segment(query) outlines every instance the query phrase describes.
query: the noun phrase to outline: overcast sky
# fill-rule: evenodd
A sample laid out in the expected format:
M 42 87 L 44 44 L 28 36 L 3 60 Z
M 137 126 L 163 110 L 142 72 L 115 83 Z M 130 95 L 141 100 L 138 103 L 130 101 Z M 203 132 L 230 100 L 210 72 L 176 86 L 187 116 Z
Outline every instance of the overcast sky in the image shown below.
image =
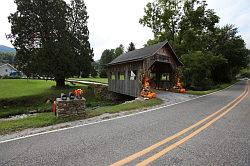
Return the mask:
M 127 47 L 130 42 L 134 42 L 137 48 L 141 48 L 145 44 L 147 40 L 153 36 L 150 29 L 146 28 L 139 24 L 139 18 L 143 17 L 144 11 L 144 6 L 151 0 L 85 0 L 89 17 L 89 21 L 88 25 L 90 33 L 90 41 L 91 45 L 94 49 L 95 56 L 94 57 L 95 60 L 99 59 L 103 50 L 108 49 L 114 48 L 122 44 Z M 242 36 L 246 43 L 246 47 L 250 49 L 250 0 L 207 0 L 208 8 L 215 9 L 216 14 L 221 18 L 220 22 L 220 26 L 227 24 L 232 24 L 236 25 L 239 29 L 239 34 Z M 0 5 L 0 45 L 12 46 L 10 42 L 6 39 L 5 34 L 10 33 L 10 25 L 8 22 L 7 18 L 9 14 L 15 12 L 16 8 L 13 0 L 1 0 Z

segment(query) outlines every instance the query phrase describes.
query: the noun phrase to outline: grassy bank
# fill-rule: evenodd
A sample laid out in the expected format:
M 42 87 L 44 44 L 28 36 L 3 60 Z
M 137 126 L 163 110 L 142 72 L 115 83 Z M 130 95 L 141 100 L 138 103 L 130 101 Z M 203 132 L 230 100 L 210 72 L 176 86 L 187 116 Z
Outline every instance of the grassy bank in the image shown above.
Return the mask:
M 189 90 L 188 89 L 187 94 L 200 95 L 204 95 L 215 92 L 219 90 L 225 89 L 226 88 L 237 82 L 238 81 L 232 81 L 234 82 L 230 83 L 221 84 L 210 90 L 203 91 L 199 91 Z
M 71 121 L 88 118 L 104 114 L 105 113 L 117 113 L 123 111 L 128 111 L 134 109 L 139 109 L 152 106 L 157 105 L 162 103 L 162 100 L 158 99 L 154 99 L 150 100 L 142 101 L 137 101 L 129 102 L 112 106 L 100 107 L 96 109 L 92 110 L 87 110 L 87 115 L 84 117 L 78 117 L 60 118 L 56 118 L 53 113 L 40 113 L 36 115 L 21 119 L 13 120 L 7 120 L 1 121 L 0 119 L 0 134 L 4 134 L 16 131 L 19 131 L 30 128 L 35 128 L 48 126 L 60 123 Z
M 135 109 L 139 109 L 153 106 L 158 105 L 163 103 L 163 101 L 159 99 L 155 98 L 157 99 L 146 100 L 144 101 L 140 101 L 134 100 L 136 101 L 124 103 L 112 106 L 101 107 L 94 110 L 90 111 L 87 112 L 88 117 L 92 117 L 104 114 L 105 113 L 116 113 L 124 111 L 127 111 Z
M 47 112 L 51 111 L 51 105 L 50 103 L 46 104 L 47 103 L 40 103 L 42 104 L 37 104 L 29 106 L 14 106 L 3 108 L 1 109 L 0 107 L 0 118 L 8 118 L 8 117 L 17 115 L 26 114 L 34 112 Z

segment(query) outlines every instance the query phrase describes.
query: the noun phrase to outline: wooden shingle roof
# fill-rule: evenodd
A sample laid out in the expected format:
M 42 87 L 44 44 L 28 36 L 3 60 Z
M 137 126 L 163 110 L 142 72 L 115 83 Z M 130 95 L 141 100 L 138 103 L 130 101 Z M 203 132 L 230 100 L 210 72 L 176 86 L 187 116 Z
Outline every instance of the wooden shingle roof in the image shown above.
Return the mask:
M 107 65 L 114 65 L 124 63 L 135 61 L 143 60 L 144 59 L 155 54 L 156 52 L 167 44 L 168 44 L 171 49 L 172 53 L 174 54 L 175 58 L 181 66 L 183 65 L 177 57 L 176 55 L 167 41 L 165 41 L 157 44 L 145 47 L 140 49 L 136 49 L 136 50 L 125 53 L 119 56 Z

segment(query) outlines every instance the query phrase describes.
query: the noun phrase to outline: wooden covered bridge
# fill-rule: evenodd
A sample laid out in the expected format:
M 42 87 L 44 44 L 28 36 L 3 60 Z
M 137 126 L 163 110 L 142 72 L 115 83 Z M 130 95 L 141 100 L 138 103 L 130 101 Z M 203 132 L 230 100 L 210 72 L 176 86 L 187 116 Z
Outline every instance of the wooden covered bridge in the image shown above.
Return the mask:
M 151 88 L 160 89 L 164 89 L 164 90 L 172 88 L 175 84 L 176 78 L 176 72 L 177 68 L 183 66 L 182 62 L 178 58 L 173 50 L 167 41 L 165 41 L 154 45 L 132 51 L 123 54 L 118 57 L 108 64 L 107 68 L 108 82 L 108 87 L 109 91 L 131 96 L 136 97 L 140 96 L 140 93 L 142 89 L 142 81 L 144 77 L 150 77 L 150 84 Z

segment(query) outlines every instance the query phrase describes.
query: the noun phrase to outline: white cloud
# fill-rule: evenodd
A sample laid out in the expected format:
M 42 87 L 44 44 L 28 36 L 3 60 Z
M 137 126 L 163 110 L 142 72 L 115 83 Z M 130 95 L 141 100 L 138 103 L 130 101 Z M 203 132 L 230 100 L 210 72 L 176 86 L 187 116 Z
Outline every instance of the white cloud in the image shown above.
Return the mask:
M 246 46 L 249 50 L 250 48 L 250 24 L 249 26 L 250 18 L 250 1 L 248 0 L 237 0 L 239 1 L 231 0 L 219 0 L 221 1 L 215 0 L 208 0 L 207 2 L 209 8 L 214 9 L 218 16 L 221 18 L 220 21 L 219 25 L 222 26 L 226 25 L 227 24 L 232 24 L 239 28 L 238 29 L 239 33 L 245 41 L 246 42 Z
M 146 28 L 139 24 L 139 20 L 144 14 L 144 8 L 147 3 L 153 0 L 107 0 L 103 1 L 97 0 L 85 0 L 87 7 L 89 17 L 90 15 L 89 21 L 90 39 L 91 45 L 94 49 L 95 56 L 94 58 L 95 60 L 99 59 L 103 50 L 117 47 L 121 44 L 128 46 L 129 42 L 133 42 L 136 44 L 136 48 L 140 48 L 145 44 L 147 40 L 153 36 L 150 29 Z M 237 0 L 239 1 L 231 0 L 208 0 L 207 2 L 209 8 L 215 9 L 215 12 L 220 16 L 221 20 L 220 25 L 233 24 L 239 27 L 239 34 L 242 36 L 246 43 L 248 48 L 250 48 L 250 29 L 249 25 L 250 19 L 250 0 Z M 5 33 L 10 33 L 10 26 L 7 19 L 8 15 L 16 10 L 14 0 L 1 0 L 0 11 L 0 44 L 11 46 L 10 42 L 6 40 Z M 68 2 L 70 0 L 65 0 Z
M 8 46 L 13 47 L 10 42 L 10 41 L 6 39 L 6 34 L 9 34 L 11 32 L 10 27 L 11 27 L 9 23 L 8 22 L 8 16 L 12 13 L 16 11 L 16 5 L 15 5 L 13 0 L 1 0 L 0 9 L 0 44 Z
M 90 17 L 89 19 L 90 41 L 94 48 L 95 54 L 95 59 L 99 59 L 103 50 L 118 47 L 121 43 L 127 47 L 130 42 L 134 42 L 137 48 L 142 47 L 149 38 L 153 38 L 150 29 L 146 28 L 139 24 L 139 18 L 143 17 L 144 11 L 144 6 L 147 4 L 148 0 L 136 0 L 138 1 L 130 0 L 123 1 L 113 0 L 108 0 L 104 1 L 96 0 L 86 0 L 87 9 Z

